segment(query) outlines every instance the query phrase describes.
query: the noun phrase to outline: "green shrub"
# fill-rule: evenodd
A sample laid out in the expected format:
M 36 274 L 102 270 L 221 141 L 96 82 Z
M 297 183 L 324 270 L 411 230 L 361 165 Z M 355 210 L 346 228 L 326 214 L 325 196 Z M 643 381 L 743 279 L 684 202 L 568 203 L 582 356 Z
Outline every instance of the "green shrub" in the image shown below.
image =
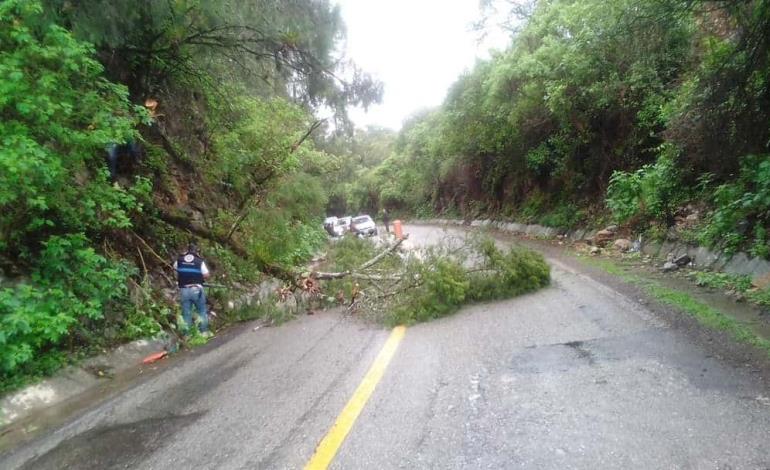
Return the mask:
M 766 228 L 770 221 L 770 154 L 760 156 L 750 156 L 743 159 L 739 175 L 735 180 L 717 187 L 713 195 L 714 210 L 708 215 L 707 223 L 701 235 L 701 241 L 708 245 L 720 247 L 728 252 L 734 252 L 748 241 L 753 230 L 753 241 L 751 249 L 754 255 L 767 257 L 769 253 L 766 240 Z
M 84 234 L 61 237 L 55 236 L 46 241 L 38 263 L 38 267 L 29 280 L 0 290 L 0 377 L 6 380 L 18 373 L 41 353 L 45 353 L 60 345 L 73 334 L 86 335 L 89 328 L 103 319 L 105 305 L 119 299 L 126 300 L 126 280 L 130 272 L 126 265 L 113 263 L 97 253 L 90 247 Z
M 374 245 L 370 240 L 360 238 L 353 236 L 346 236 L 330 245 L 329 258 L 333 263 L 333 270 L 338 271 L 347 271 L 358 267 L 369 259 L 376 255 L 376 250 Z
M 156 337 L 161 334 L 164 326 L 170 328 L 168 320 L 172 315 L 172 310 L 158 291 L 154 290 L 149 278 L 145 277 L 140 284 L 135 284 L 135 288 L 130 294 L 131 302 L 123 302 L 118 305 L 111 305 L 111 316 L 117 313 L 116 318 L 106 319 L 119 325 L 116 338 L 105 337 L 106 341 L 113 340 L 130 341 L 150 337 Z
M 768 244 L 767 233 L 767 229 L 761 225 L 756 225 L 754 228 L 754 239 L 749 251 L 752 256 L 763 258 L 770 258 L 770 245 Z
M 156 318 L 155 309 L 149 310 L 134 308 L 127 314 L 122 323 L 119 335 L 119 339 L 123 341 L 132 341 L 132 340 L 158 336 L 162 331 L 162 326 Z M 156 308 L 158 312 L 156 315 L 162 317 L 170 314 L 170 310 L 166 305 L 162 306 L 158 305 Z
M 607 206 L 612 212 L 617 222 L 625 223 L 633 219 L 668 221 L 672 216 L 676 205 L 681 199 L 681 192 L 678 171 L 676 167 L 676 153 L 673 147 L 663 145 L 656 163 L 645 165 L 633 172 L 616 171 L 611 175 L 606 200 Z
M 740 292 L 745 292 L 752 287 L 751 278 L 748 276 L 717 272 L 711 272 L 703 271 L 701 272 L 695 272 L 695 278 L 696 284 L 703 287 L 707 287 L 723 289 L 731 289 Z
M 764 307 L 770 307 L 770 289 L 751 289 L 746 292 L 746 296 L 751 302 L 755 303 Z
M 259 254 L 260 258 L 268 262 L 289 266 L 293 266 L 308 260 L 326 241 L 327 237 L 318 219 L 327 201 L 325 193 L 318 180 L 304 173 L 299 172 L 282 178 L 278 187 L 273 189 L 259 206 L 252 209 L 250 215 L 242 224 L 242 236 L 249 251 Z
M 756 304 L 766 307 L 770 306 L 770 289 L 761 289 L 753 287 L 751 276 L 716 272 L 695 272 L 695 281 L 700 286 L 720 289 L 731 290 L 744 294 L 748 300 Z
M 537 221 L 545 211 L 547 204 L 545 195 L 539 191 L 535 191 L 525 200 L 518 210 L 518 216 L 522 221 L 527 223 Z
M 585 212 L 577 207 L 576 205 L 569 203 L 562 203 L 552 210 L 539 218 L 539 223 L 546 226 L 560 228 L 570 229 L 575 227 L 586 220 Z

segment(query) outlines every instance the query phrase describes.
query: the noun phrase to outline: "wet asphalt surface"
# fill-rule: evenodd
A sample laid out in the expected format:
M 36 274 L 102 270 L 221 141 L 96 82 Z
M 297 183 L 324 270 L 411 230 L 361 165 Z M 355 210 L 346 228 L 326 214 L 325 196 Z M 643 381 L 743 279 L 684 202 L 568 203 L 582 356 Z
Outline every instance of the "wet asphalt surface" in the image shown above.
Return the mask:
M 572 468 L 707 469 L 770 468 L 770 392 L 755 369 L 735 366 L 643 305 L 567 263 L 551 257 L 552 286 L 511 300 L 470 306 L 450 317 L 409 328 L 394 358 L 330 467 L 339 469 L 386 468 Z M 248 324 L 165 366 L 163 370 L 41 436 L 0 456 L 0 468 L 50 469 L 187 468 L 203 469 L 302 468 L 353 392 L 390 333 L 333 311 L 300 318 L 280 327 L 255 330 Z M 437 243 L 445 234 L 437 228 L 409 226 L 412 244 Z

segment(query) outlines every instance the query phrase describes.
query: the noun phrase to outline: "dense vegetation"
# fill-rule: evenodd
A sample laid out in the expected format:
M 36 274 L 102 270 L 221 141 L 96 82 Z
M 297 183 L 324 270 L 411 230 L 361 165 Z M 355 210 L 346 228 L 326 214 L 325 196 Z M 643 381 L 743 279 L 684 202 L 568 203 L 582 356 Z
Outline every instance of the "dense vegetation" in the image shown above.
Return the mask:
M 340 133 L 350 130 L 346 107 L 378 101 L 382 87 L 336 52 L 344 31 L 337 8 L 325 0 L 261 1 L 253 2 L 116 0 L 91 2 L 2 0 L 0 4 L 0 338 L 0 390 L 15 386 L 21 379 L 56 368 L 73 353 L 170 329 L 176 324 L 171 263 L 190 238 L 197 238 L 220 283 L 237 286 L 259 280 L 263 273 L 279 275 L 311 256 L 325 239 L 318 222 L 323 216 L 328 197 L 322 178 L 340 165 L 313 142 L 335 129 Z M 114 168 L 108 165 L 106 148 L 119 145 Z M 313 114 L 321 108 L 333 118 L 318 121 Z M 212 292 L 217 307 L 223 291 Z
M 610 219 L 655 234 L 665 234 L 678 218 L 697 213 L 685 237 L 731 250 L 745 248 L 762 257 L 770 254 L 767 231 L 770 224 L 770 4 L 767 0 L 542 0 L 517 9 L 517 30 L 510 47 L 481 62 L 458 79 L 439 108 L 420 114 L 406 122 L 384 162 L 358 176 L 375 204 L 420 215 L 438 212 L 469 217 L 490 215 L 565 227 Z M 498 8 L 511 2 L 481 2 Z

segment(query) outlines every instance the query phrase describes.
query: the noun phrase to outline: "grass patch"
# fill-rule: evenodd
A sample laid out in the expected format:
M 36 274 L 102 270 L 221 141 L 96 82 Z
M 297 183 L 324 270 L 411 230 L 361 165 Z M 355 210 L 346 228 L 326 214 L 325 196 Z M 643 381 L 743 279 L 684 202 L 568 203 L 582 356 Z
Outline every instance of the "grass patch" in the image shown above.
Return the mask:
M 580 258 L 583 262 L 601 269 L 643 289 L 649 295 L 662 303 L 676 308 L 693 317 L 701 324 L 709 328 L 728 332 L 736 340 L 760 348 L 770 355 L 770 340 L 758 335 L 746 325 L 733 317 L 694 298 L 688 293 L 663 286 L 657 281 L 627 272 L 615 263 L 607 259 L 591 258 Z M 739 281 L 728 275 L 720 275 L 704 277 L 715 286 L 725 287 Z
M 638 278 L 638 276 L 633 275 L 624 270 L 617 264 L 606 259 L 595 257 L 578 257 L 584 263 L 601 269 L 613 275 L 620 277 L 625 280 L 631 280 L 631 278 Z
M 700 286 L 720 289 L 731 290 L 743 294 L 747 300 L 757 305 L 764 307 L 770 307 L 770 289 L 760 289 L 754 287 L 750 276 L 725 273 L 703 272 L 696 272 L 694 275 L 696 284 Z
M 752 288 L 751 278 L 748 276 L 725 273 L 708 272 L 704 271 L 694 272 L 695 281 L 698 286 L 715 288 L 733 290 L 743 293 Z

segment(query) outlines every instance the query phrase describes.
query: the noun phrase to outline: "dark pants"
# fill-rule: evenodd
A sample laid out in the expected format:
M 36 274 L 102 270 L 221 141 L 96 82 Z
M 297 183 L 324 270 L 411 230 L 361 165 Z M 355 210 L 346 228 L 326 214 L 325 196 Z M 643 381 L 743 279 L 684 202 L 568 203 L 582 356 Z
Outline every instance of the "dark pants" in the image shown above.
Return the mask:
M 125 144 L 119 144 L 113 143 L 107 146 L 107 160 L 110 176 L 113 180 L 117 177 L 119 159 L 121 155 L 128 155 L 132 161 L 138 159 L 140 154 L 140 148 L 138 143 L 134 141 L 131 141 Z

